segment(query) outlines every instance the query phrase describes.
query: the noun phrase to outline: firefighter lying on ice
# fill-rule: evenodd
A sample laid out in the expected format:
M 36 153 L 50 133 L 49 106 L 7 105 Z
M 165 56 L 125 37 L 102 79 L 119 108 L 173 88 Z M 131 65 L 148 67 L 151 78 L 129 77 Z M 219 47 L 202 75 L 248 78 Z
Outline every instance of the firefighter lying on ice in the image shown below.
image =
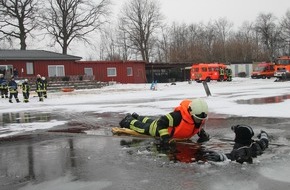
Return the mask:
M 265 131 L 261 130 L 260 134 L 258 134 L 258 140 L 253 140 L 254 133 L 251 127 L 246 125 L 235 125 L 237 126 L 232 126 L 231 128 L 235 133 L 235 137 L 234 141 L 235 143 L 233 149 L 230 153 L 225 154 L 214 151 L 204 151 L 204 157 L 209 161 L 223 161 L 228 160 L 235 161 L 242 164 L 243 162 L 252 163 L 254 158 L 262 154 L 264 150 L 268 147 L 269 140 L 268 139 L 268 135 Z
M 198 142 L 204 142 L 209 140 L 209 136 L 202 127 L 207 119 L 208 109 L 207 103 L 201 99 L 198 98 L 190 100 L 187 99 L 182 101 L 179 106 L 174 109 L 174 111 L 162 116 L 159 118 L 154 120 L 144 116 L 139 116 L 137 113 L 129 114 L 119 123 L 122 128 L 128 128 L 142 134 L 150 135 L 154 137 L 160 137 L 162 146 L 166 146 L 173 143 L 173 138 L 180 139 L 188 139 L 197 134 L 199 137 Z

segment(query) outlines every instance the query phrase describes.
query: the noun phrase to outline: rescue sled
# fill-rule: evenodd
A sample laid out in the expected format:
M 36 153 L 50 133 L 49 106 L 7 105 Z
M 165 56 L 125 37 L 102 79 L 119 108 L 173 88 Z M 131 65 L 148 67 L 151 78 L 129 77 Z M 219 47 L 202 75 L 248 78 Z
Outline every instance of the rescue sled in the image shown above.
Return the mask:
M 113 135 L 121 135 L 119 136 L 123 135 L 128 136 L 145 137 L 150 138 L 151 136 L 143 134 L 141 134 L 133 130 L 127 128 L 113 127 L 111 131 L 112 131 Z
M 112 131 L 113 135 L 116 135 L 123 136 L 121 135 L 128 136 L 142 137 L 149 138 L 155 138 L 149 135 L 141 134 L 133 130 L 127 128 L 113 127 L 111 131 Z M 173 139 L 176 141 L 181 142 L 185 142 L 190 140 L 188 139 Z

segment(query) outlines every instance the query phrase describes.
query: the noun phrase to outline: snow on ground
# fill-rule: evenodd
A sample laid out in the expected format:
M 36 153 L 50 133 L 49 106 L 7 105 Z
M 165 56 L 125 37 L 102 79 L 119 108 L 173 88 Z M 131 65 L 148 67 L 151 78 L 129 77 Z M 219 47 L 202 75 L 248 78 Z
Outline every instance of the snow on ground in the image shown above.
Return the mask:
M 246 116 L 269 117 L 290 117 L 290 113 L 286 111 L 290 104 L 290 100 L 286 98 L 283 102 L 267 104 L 238 104 L 236 100 L 247 100 L 255 98 L 272 97 L 286 95 L 290 95 L 290 82 L 274 82 L 274 79 L 260 79 L 234 78 L 232 82 L 213 82 L 208 83 L 212 96 L 207 97 L 202 84 L 193 82 L 191 85 L 186 82 L 177 82 L 175 86 L 168 83 L 159 83 L 156 91 L 150 90 L 151 84 L 116 84 L 98 89 L 88 90 L 77 90 L 73 92 L 48 92 L 48 98 L 43 102 L 39 102 L 33 91 L 29 103 L 8 103 L 8 99 L 0 99 L 1 105 L 0 113 L 14 112 L 34 110 L 41 110 L 39 111 L 60 109 L 67 110 L 74 112 L 92 111 L 99 112 L 130 112 L 135 111 L 150 115 L 162 114 L 172 110 L 172 108 L 178 105 L 182 99 L 200 97 L 204 98 L 208 103 L 210 112 L 233 115 Z M 22 94 L 19 94 L 20 100 L 22 100 Z
M 136 112 L 145 115 L 159 115 L 164 114 L 170 111 L 179 104 L 182 99 L 200 97 L 205 99 L 209 106 L 209 116 L 213 113 L 229 115 L 244 116 L 269 117 L 280 118 L 278 117 L 290 118 L 290 111 L 289 113 L 290 102 L 289 98 L 290 92 L 290 82 L 274 82 L 274 79 L 261 79 L 239 78 L 234 78 L 232 82 L 217 82 L 213 81 L 208 84 L 212 96 L 207 97 L 202 83 L 198 83 L 178 82 L 174 85 L 167 83 L 158 83 L 156 91 L 150 90 L 151 84 L 116 84 L 97 89 L 77 90 L 73 92 L 48 92 L 48 99 L 45 99 L 44 102 L 39 102 L 34 91 L 31 94 L 30 103 L 15 103 L 15 99 L 13 104 L 9 103 L 7 99 L 0 99 L 0 113 L 22 112 L 41 111 L 50 112 L 63 110 L 63 112 L 79 113 L 80 112 L 91 111 L 99 113 L 108 112 L 116 112 L 122 114 Z M 236 101 L 249 100 L 255 98 L 276 97 L 279 101 L 283 95 L 285 99 L 282 98 L 282 102 L 275 103 L 253 104 L 241 104 Z M 58 125 L 58 122 L 49 122 L 50 127 Z M 39 125 L 28 127 L 37 129 Z M 20 100 L 23 100 L 22 94 L 19 93 Z

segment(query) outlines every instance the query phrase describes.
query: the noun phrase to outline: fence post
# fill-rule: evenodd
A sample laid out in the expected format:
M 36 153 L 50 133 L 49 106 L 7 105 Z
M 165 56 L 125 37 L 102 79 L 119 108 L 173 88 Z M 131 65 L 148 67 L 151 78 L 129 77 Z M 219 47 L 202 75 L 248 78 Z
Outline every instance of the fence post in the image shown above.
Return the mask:
M 202 83 L 204 87 L 205 91 L 207 95 L 207 96 L 211 96 L 211 93 L 206 81 L 202 81 Z

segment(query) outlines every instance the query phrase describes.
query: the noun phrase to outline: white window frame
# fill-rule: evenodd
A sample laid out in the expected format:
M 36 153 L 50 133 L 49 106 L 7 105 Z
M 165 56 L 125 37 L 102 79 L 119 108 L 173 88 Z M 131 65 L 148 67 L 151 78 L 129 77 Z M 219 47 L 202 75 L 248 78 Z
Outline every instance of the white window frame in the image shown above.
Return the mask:
M 91 68 L 84 68 L 84 74 L 87 76 L 93 76 L 93 69 Z
M 127 76 L 133 76 L 133 68 L 131 67 L 127 67 Z
M 64 65 L 48 65 L 48 76 L 51 77 L 64 77 L 65 75 L 65 70 Z M 54 69 L 53 71 L 51 70 Z
M 33 75 L 34 73 L 34 67 L 32 66 L 34 66 L 33 63 L 34 62 L 26 62 L 26 74 L 29 75 Z
M 116 77 L 117 75 L 117 71 L 116 67 L 108 67 L 107 70 L 107 77 Z

